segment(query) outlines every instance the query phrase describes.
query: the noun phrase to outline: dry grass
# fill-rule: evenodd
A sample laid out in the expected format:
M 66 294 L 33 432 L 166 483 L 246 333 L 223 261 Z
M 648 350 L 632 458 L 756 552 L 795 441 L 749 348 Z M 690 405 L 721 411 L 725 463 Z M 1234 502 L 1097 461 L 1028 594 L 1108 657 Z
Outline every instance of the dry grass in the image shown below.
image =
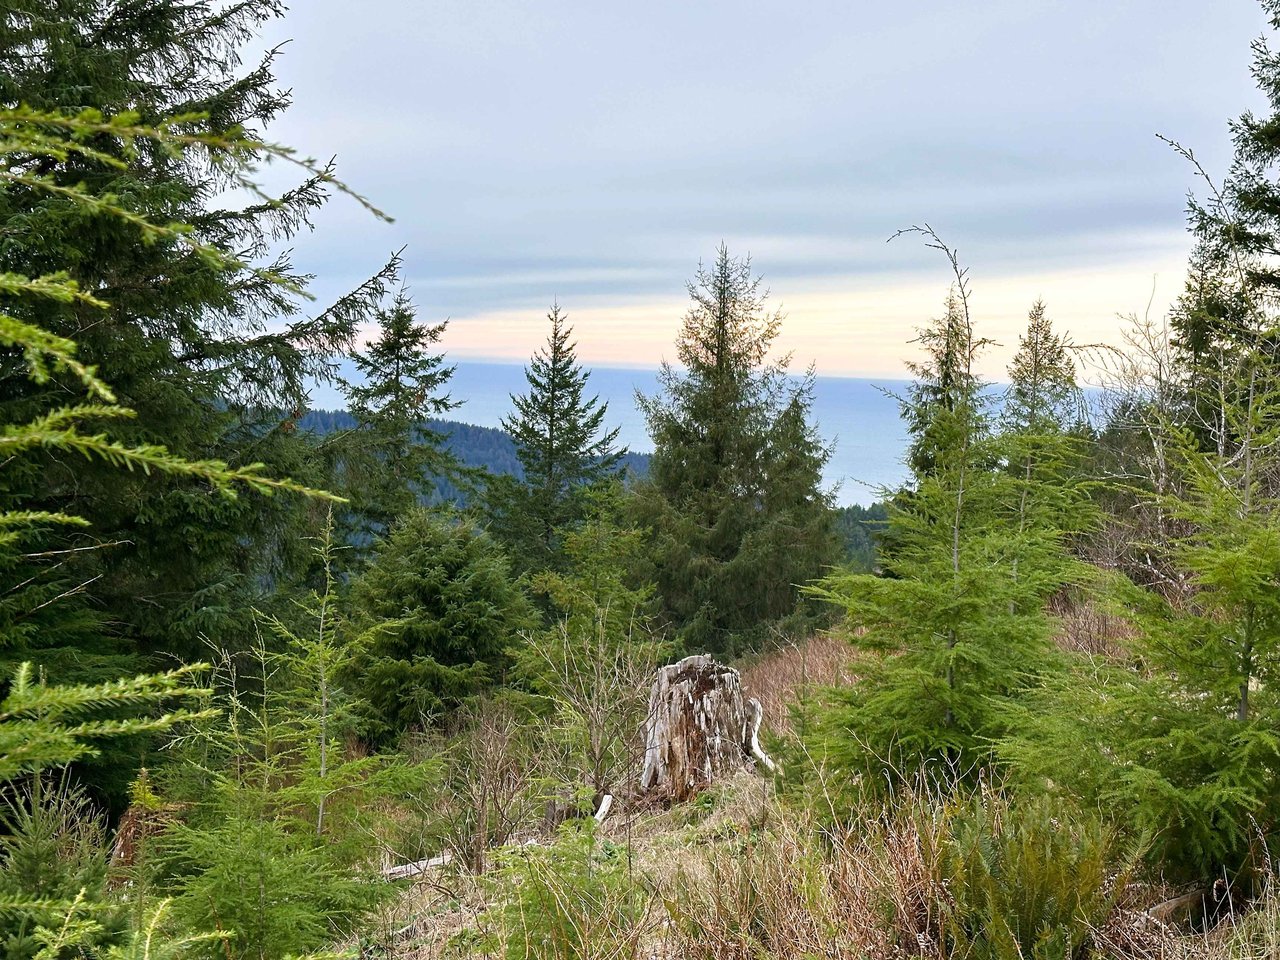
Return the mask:
M 762 956 L 786 960 L 811 956 L 839 960 L 892 955 L 893 937 L 878 916 L 878 865 L 866 856 L 866 849 L 844 845 L 846 837 L 834 842 L 831 853 L 823 850 L 810 833 L 785 820 L 774 829 L 732 845 L 726 844 L 705 852 L 666 889 L 674 955 L 689 960 L 742 960 Z
M 820 814 L 822 796 L 809 797 L 811 811 L 784 804 L 773 793 L 773 783 L 746 772 L 709 788 L 695 800 L 665 810 L 623 804 L 601 829 L 600 839 L 624 850 L 635 887 L 651 899 L 640 920 L 611 929 L 605 902 L 604 924 L 591 938 L 588 952 L 548 952 L 526 938 L 527 957 L 570 956 L 575 960 L 846 960 L 899 960 L 910 957 L 948 960 L 946 917 L 955 904 L 936 859 L 946 830 L 942 795 L 904 795 L 884 809 L 869 809 L 849 827 L 831 828 L 832 809 Z M 464 872 L 443 871 L 420 879 L 363 942 L 388 960 L 431 960 L 485 955 L 476 934 L 494 923 L 495 885 Z M 1093 933 L 1093 960 L 1280 960 L 1280 897 L 1205 934 L 1185 935 L 1164 926 L 1144 912 L 1161 891 L 1133 886 Z M 741 668 L 745 692 L 760 699 L 773 733 L 787 733 L 790 707 L 809 687 L 853 683 L 851 647 L 836 637 L 821 635 L 774 651 Z M 1066 648 L 1106 656 L 1120 651 L 1128 624 L 1098 608 L 1058 600 L 1052 611 L 1063 623 L 1059 642 Z M 574 896 L 573 876 L 547 880 L 556 896 Z M 520 956 L 518 935 L 508 942 L 507 959 Z
M 701 825 L 700 838 L 714 826 L 719 842 L 686 846 L 677 865 L 667 864 L 655 879 L 670 916 L 658 956 L 681 960 L 899 960 L 913 956 L 930 960 L 964 960 L 970 955 L 947 948 L 946 917 L 954 904 L 937 858 L 948 828 L 939 797 L 921 794 L 900 797 L 894 807 L 839 830 L 826 829 L 793 808 L 745 803 L 739 786 L 728 807 L 748 814 L 750 819 L 729 822 L 718 812 Z M 1280 960 L 1280 898 L 1273 898 L 1206 933 L 1190 934 L 1165 926 L 1144 911 L 1163 892 L 1121 882 L 1122 893 L 1104 922 L 1092 932 L 1089 958 L 1098 960 Z
M 1111 920 L 1097 935 L 1096 943 L 1102 956 L 1116 960 L 1277 960 L 1280 956 L 1280 898 L 1266 897 L 1259 904 L 1239 915 L 1228 917 L 1210 931 L 1190 934 L 1169 928 L 1150 916 L 1135 903 L 1116 911 Z
M 1199 938 L 1187 938 L 1188 957 L 1198 960 L 1275 960 L 1280 957 L 1280 896 L 1273 892 L 1265 896 L 1255 908 L 1240 915 L 1229 917 L 1210 932 Z
M 745 695 L 759 700 L 763 709 L 763 728 L 774 735 L 790 734 L 790 706 L 798 701 L 806 690 L 821 686 L 848 685 L 856 679 L 852 669 L 853 652 L 848 642 L 830 634 L 822 633 L 778 648 L 740 667 Z
M 1055 641 L 1065 651 L 1117 658 L 1123 656 L 1128 643 L 1136 634 L 1136 630 L 1128 620 L 1107 610 L 1092 600 L 1081 600 L 1059 593 L 1049 601 L 1047 612 L 1057 620 L 1058 624 Z
M 802 960 L 809 957 L 825 960 L 961 960 L 945 947 L 945 918 L 952 902 L 936 858 L 947 826 L 940 798 L 928 795 L 902 796 L 893 806 L 838 830 L 826 827 L 803 812 L 780 803 L 757 777 L 747 774 L 716 785 L 692 803 L 609 824 L 602 838 L 628 850 L 635 882 L 654 899 L 642 926 L 600 930 L 584 960 Z M 1135 884 L 1094 934 L 1092 960 L 1259 960 L 1280 958 L 1280 898 L 1274 898 L 1204 934 L 1181 934 L 1152 919 L 1143 909 L 1162 892 Z M 465 955 L 466 932 L 483 927 L 485 910 L 492 906 L 493 887 L 466 873 L 441 872 L 414 885 L 366 943 L 390 960 L 455 960 Z

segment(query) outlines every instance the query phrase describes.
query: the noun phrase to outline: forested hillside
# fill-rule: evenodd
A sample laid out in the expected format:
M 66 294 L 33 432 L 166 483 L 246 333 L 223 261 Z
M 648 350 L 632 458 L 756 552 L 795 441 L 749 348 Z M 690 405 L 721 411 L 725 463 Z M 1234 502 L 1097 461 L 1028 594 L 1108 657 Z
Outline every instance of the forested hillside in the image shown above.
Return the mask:
M 454 421 L 427 419 L 425 428 L 443 437 L 442 445 L 463 467 L 489 474 L 524 479 L 523 466 L 517 454 L 516 441 L 504 430 Z M 331 434 L 356 429 L 356 418 L 346 411 L 309 410 L 297 422 L 298 429 L 312 432 L 321 437 Z M 470 500 L 468 492 L 446 477 L 437 475 L 434 479 L 433 502 L 448 502 L 465 507 Z M 647 476 L 649 455 L 627 451 L 618 462 L 627 474 L 638 480 Z
M 458 424 L 445 321 L 412 293 L 413 250 L 366 259 L 364 279 L 329 303 L 284 250 L 334 207 L 375 224 L 389 217 L 325 164 L 271 141 L 271 128 L 293 104 L 275 74 L 287 47 L 262 48 L 263 32 L 287 13 L 273 0 L 12 0 L 0 10 L 0 903 L 0 952 L 6 960 L 283 960 L 296 957 L 813 958 L 1057 960 L 1280 957 L 1275 857 L 1280 848 L 1280 63 L 1280 0 L 1263 0 L 1271 32 L 1252 49 L 1262 111 L 1231 123 L 1232 165 L 1219 175 L 1174 144 L 1195 182 L 1185 289 L 1167 316 L 1131 316 L 1111 344 L 1078 344 L 1035 290 L 998 384 L 983 375 L 994 347 L 978 285 L 948 236 L 924 222 L 892 238 L 935 271 L 937 308 L 901 344 L 912 379 L 897 401 L 909 430 L 908 479 L 870 507 L 837 508 L 821 477 L 831 452 L 813 425 L 814 366 L 801 370 L 785 347 L 788 318 L 750 257 L 723 242 L 687 268 L 686 299 L 653 392 L 638 396 L 653 453 L 627 452 L 578 345 L 594 314 L 552 301 L 501 430 Z M 342 411 L 308 408 L 317 382 L 342 394 Z

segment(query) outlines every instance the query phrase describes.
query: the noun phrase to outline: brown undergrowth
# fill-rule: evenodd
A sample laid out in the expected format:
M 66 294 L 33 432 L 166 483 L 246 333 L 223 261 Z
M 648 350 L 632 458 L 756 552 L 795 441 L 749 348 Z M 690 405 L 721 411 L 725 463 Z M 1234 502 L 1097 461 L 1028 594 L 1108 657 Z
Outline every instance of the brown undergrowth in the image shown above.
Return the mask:
M 497 880 L 452 871 L 426 877 L 408 891 L 377 945 L 380 955 L 408 960 L 472 957 L 596 960 L 896 960 L 901 958 L 1017 960 L 1020 954 L 981 940 L 1000 926 L 991 922 L 1027 909 L 1055 865 L 1022 865 L 1016 891 L 956 891 L 956 845 L 975 810 L 1009 817 L 1009 800 L 997 794 L 962 801 L 925 791 L 900 797 L 891 805 L 836 828 L 779 799 L 750 773 L 717 785 L 689 804 L 608 824 L 594 839 L 592 858 L 575 861 L 581 847 L 570 845 L 570 860 L 557 860 L 561 853 L 514 854 L 518 868 Z M 1168 928 L 1143 911 L 1154 891 L 1143 885 L 1128 885 L 1122 867 L 1100 874 L 1070 873 L 1068 879 L 1092 878 L 1097 887 L 1079 890 L 1080 904 L 1066 911 L 1079 938 L 1076 950 L 1061 955 L 1083 960 L 1260 960 L 1280 955 L 1280 905 L 1268 898 L 1257 908 L 1225 922 L 1209 933 L 1189 934 Z M 556 916 L 549 924 L 547 902 Z
M 855 681 L 853 650 L 847 641 L 834 634 L 820 633 L 802 640 L 787 642 L 741 666 L 742 681 L 745 695 L 760 700 L 763 710 L 763 727 L 766 732 L 779 736 L 791 733 L 791 706 L 800 700 L 805 691 L 818 687 L 847 685 Z
M 1064 913 L 1078 938 L 1077 949 L 1061 955 L 1078 960 L 1251 960 L 1280 957 L 1280 900 L 1270 896 L 1206 933 L 1190 933 L 1164 925 L 1145 912 L 1162 891 L 1129 881 L 1121 851 L 1109 850 L 1105 871 L 1082 855 L 1065 874 L 1057 856 L 1036 861 L 1025 856 L 1026 844 L 965 844 L 966 828 L 1011 818 L 1012 801 L 995 791 L 962 799 L 928 791 L 901 795 L 892 803 L 834 826 L 816 803 L 812 811 L 779 799 L 766 781 L 746 772 L 677 807 L 610 819 L 584 848 L 580 834 L 565 847 L 550 839 L 532 853 L 516 848 L 493 859 L 515 865 L 504 874 L 476 875 L 450 867 L 421 876 L 362 944 L 368 951 L 397 960 L 556 958 L 574 960 L 895 960 L 901 958 L 1019 960 L 1017 951 L 989 949 L 998 920 L 1042 908 L 1043 891 L 1065 890 L 1079 902 Z M 974 865 L 995 870 L 995 884 L 973 876 Z M 957 861 L 957 852 L 982 848 L 978 861 Z
M 1060 648 L 1068 652 L 1115 658 L 1123 656 L 1128 642 L 1137 635 L 1132 623 L 1124 617 L 1093 600 L 1076 598 L 1065 594 L 1058 594 L 1050 599 L 1046 610 L 1056 621 L 1055 641 Z

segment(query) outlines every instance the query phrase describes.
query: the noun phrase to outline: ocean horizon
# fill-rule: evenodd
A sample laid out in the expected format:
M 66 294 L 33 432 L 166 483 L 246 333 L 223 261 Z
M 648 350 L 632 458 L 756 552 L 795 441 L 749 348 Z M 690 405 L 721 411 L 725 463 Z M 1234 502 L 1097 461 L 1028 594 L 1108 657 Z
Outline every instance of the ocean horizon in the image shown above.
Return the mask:
M 900 392 L 908 385 L 904 380 L 819 376 L 815 380 L 812 418 L 823 441 L 833 448 L 823 479 L 840 505 L 868 505 L 879 499 L 882 488 L 899 486 L 908 476 L 904 461 L 908 436 L 900 414 L 898 401 L 888 394 Z M 502 419 L 512 413 L 511 395 L 527 392 L 523 363 L 455 361 L 455 372 L 447 388 L 452 397 L 463 402 L 441 418 L 480 426 L 500 428 Z M 652 451 L 643 416 L 635 403 L 636 390 L 649 395 L 657 391 L 657 368 L 591 367 L 588 391 L 608 404 L 606 424 L 619 429 L 619 441 L 635 453 Z M 331 389 L 319 389 L 313 399 L 316 408 L 343 407 L 342 397 Z

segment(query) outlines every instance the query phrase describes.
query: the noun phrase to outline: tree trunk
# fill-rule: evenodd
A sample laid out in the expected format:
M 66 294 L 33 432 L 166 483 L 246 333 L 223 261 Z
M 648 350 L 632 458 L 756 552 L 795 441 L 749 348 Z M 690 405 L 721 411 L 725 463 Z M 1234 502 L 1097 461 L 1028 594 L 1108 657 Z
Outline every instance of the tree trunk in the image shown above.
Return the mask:
M 720 664 L 708 655 L 696 655 L 659 669 L 653 687 L 645 726 L 646 742 L 645 763 L 640 783 L 641 790 L 674 802 L 687 799 L 717 779 L 754 766 L 755 759 L 772 770 L 775 766 L 760 749 L 756 737 L 762 712 L 758 700 L 744 700 L 739 671 Z

